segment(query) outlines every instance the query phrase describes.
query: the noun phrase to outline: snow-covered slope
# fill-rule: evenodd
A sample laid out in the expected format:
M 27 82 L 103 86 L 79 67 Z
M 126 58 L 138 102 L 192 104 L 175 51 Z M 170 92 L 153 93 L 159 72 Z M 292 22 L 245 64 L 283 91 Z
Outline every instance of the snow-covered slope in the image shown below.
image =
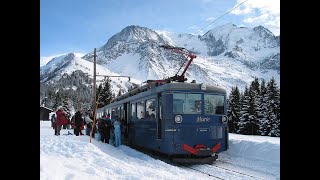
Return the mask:
M 94 66 L 92 62 L 87 61 L 82 58 L 83 54 L 79 53 L 70 53 L 65 55 L 59 56 L 54 58 L 50 61 L 44 66 L 40 68 L 40 79 L 42 83 L 49 82 L 54 82 L 59 80 L 62 76 L 65 73 L 69 75 L 76 70 L 80 70 L 88 74 L 88 76 L 92 78 L 93 76 L 93 70 Z M 119 78 L 111 82 L 114 88 L 113 91 L 118 92 L 120 88 L 120 86 L 123 90 L 127 90 L 129 86 L 131 85 L 127 83 L 128 79 L 126 78 Z M 115 73 L 109 70 L 107 67 L 97 64 L 96 67 L 97 73 L 98 75 L 102 75 L 119 76 L 120 74 Z M 140 84 L 142 82 L 131 77 L 130 81 L 136 84 Z M 97 77 L 97 81 L 101 80 L 104 78 L 102 77 Z
M 189 82 L 195 80 L 200 83 L 204 82 L 208 84 L 213 84 L 225 87 L 229 92 L 236 84 L 241 90 L 252 81 L 254 77 L 262 78 L 268 81 L 272 76 L 277 80 L 277 84 L 280 85 L 280 36 L 275 37 L 269 30 L 261 26 L 253 28 L 238 27 L 232 24 L 227 24 L 215 28 L 209 31 L 202 36 L 197 36 L 190 34 L 180 34 L 164 31 L 155 31 L 145 27 L 135 26 L 129 26 L 125 28 L 120 32 L 111 37 L 105 45 L 97 49 L 97 72 L 106 75 L 120 75 L 131 76 L 133 80 L 138 84 L 148 79 L 161 79 L 175 75 L 180 67 L 183 66 L 178 74 L 181 74 L 184 67 L 185 60 L 182 56 L 161 48 L 158 45 L 169 44 L 175 46 L 184 47 L 196 54 L 197 58 L 192 63 L 186 73 Z M 76 56 L 72 53 L 52 59 L 49 63 L 41 68 L 41 81 L 46 82 L 47 80 L 59 78 L 59 74 L 79 69 L 92 75 L 93 73 L 93 51 L 81 57 Z M 118 82 L 123 81 L 123 79 L 113 79 L 114 82 Z

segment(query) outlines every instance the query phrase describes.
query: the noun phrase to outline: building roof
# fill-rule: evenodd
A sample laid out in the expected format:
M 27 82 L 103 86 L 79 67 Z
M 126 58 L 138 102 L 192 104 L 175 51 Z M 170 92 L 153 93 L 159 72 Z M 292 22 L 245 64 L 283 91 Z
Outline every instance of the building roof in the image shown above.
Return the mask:
M 41 106 L 40 107 L 40 108 L 44 108 L 51 111 L 52 113 L 53 110 L 47 107 Z

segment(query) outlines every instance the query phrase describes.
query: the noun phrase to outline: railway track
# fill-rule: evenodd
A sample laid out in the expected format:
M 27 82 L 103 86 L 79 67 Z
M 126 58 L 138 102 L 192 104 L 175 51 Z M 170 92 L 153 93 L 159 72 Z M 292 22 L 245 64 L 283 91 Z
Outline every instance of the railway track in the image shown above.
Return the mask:
M 236 180 L 240 179 L 243 180 L 243 179 L 248 180 L 256 180 L 273 179 L 275 178 L 270 175 L 266 174 L 265 172 L 261 172 L 253 169 L 249 169 L 226 161 L 220 160 L 215 161 L 211 164 L 184 165 L 173 163 L 168 157 L 157 154 L 155 154 L 151 151 L 139 149 L 139 151 L 144 153 L 156 159 L 158 159 L 162 161 L 172 165 L 183 169 L 195 171 L 199 173 L 207 175 L 208 177 L 223 180 L 227 180 L 232 179 Z
M 263 179 L 265 178 L 258 177 L 245 173 L 231 169 L 226 168 L 215 165 L 194 165 L 190 167 L 186 166 L 177 166 L 186 169 L 190 169 L 194 171 L 196 171 L 214 178 L 223 180 L 228 179 Z

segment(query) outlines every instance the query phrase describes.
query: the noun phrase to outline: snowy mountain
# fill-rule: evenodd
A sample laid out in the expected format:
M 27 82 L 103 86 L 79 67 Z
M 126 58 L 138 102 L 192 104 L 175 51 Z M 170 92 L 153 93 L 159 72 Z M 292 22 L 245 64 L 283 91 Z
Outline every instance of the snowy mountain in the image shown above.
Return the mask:
M 197 55 L 190 66 L 186 73 L 187 81 L 195 80 L 199 83 L 204 82 L 209 84 L 213 84 L 225 87 L 229 92 L 236 84 L 241 90 L 256 77 L 268 80 L 273 76 L 277 81 L 280 86 L 280 36 L 275 36 L 267 29 L 261 26 L 253 28 L 239 27 L 232 24 L 227 24 L 210 30 L 202 36 L 189 34 L 180 34 L 164 31 L 155 31 L 148 28 L 134 25 L 126 27 L 120 32 L 111 37 L 104 46 L 97 48 L 97 73 L 105 75 L 120 75 L 131 76 L 131 81 L 138 84 L 148 79 L 161 79 L 175 75 L 186 60 L 181 55 L 173 53 L 171 51 L 159 48 L 159 45 L 167 44 L 175 46 L 184 47 Z M 71 53 L 54 58 L 45 65 L 40 68 L 40 79 L 42 83 L 58 80 L 63 73 L 70 73 L 76 70 L 80 70 L 92 77 L 93 71 L 93 51 L 83 56 L 79 56 L 74 53 Z M 119 78 L 113 78 L 113 84 L 116 92 L 120 89 L 127 89 L 129 83 L 124 83 L 127 79 Z M 183 66 L 178 74 L 182 74 Z

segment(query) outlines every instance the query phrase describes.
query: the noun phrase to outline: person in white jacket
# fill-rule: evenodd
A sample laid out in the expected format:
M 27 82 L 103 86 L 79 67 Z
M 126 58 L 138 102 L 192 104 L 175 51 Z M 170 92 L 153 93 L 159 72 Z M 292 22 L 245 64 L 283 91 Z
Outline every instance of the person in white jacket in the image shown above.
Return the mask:
M 119 147 L 117 146 L 121 145 L 121 125 L 120 120 L 116 114 L 114 118 L 115 120 L 113 124 L 114 126 L 115 142 L 115 147 Z
M 93 120 L 91 119 L 90 118 L 88 113 L 86 113 L 84 117 L 84 118 L 86 125 L 86 135 L 90 136 L 90 133 L 92 128 Z M 92 135 L 93 139 L 94 137 L 94 132 Z

